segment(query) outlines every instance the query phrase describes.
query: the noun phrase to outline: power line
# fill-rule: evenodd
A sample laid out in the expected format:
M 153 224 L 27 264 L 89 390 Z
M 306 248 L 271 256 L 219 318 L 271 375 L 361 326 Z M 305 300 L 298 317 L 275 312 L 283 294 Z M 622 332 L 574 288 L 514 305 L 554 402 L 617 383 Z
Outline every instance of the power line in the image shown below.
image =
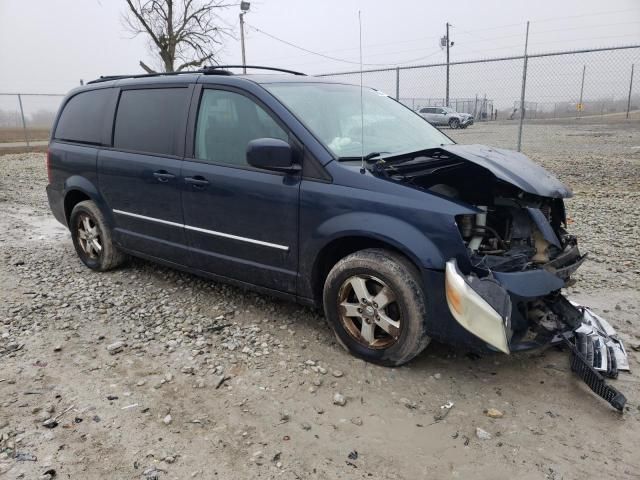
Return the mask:
M 634 11 L 640 13 L 639 8 L 633 8 L 624 10 L 597 12 L 586 14 L 575 15 L 556 17 L 550 17 L 539 19 L 531 19 L 530 23 L 542 23 L 574 18 L 580 18 L 594 16 L 598 16 L 609 15 Z M 520 22 L 516 23 L 504 24 L 484 28 L 468 30 L 467 32 L 480 32 L 506 28 L 509 27 L 524 27 L 527 22 Z
M 334 52 L 344 52 L 357 50 L 357 47 L 353 47 L 340 49 L 326 50 L 320 52 L 316 52 L 294 44 L 274 36 L 257 28 L 247 24 L 249 26 L 260 33 L 264 34 L 277 41 L 279 41 L 312 55 L 323 56 L 329 60 L 352 64 L 359 64 L 357 62 L 335 57 L 327 54 Z M 523 33 L 518 33 L 493 37 L 486 37 L 478 35 L 474 32 L 490 31 L 507 27 L 524 26 L 524 23 L 516 23 L 506 24 L 485 28 L 470 30 L 466 30 L 451 25 L 462 33 L 475 36 L 483 42 L 509 38 L 521 37 Z M 627 9 L 623 10 L 557 17 L 551 17 L 542 19 L 532 20 L 532 23 L 549 22 L 563 19 L 607 15 L 627 12 L 632 11 L 639 11 L 636 9 Z M 589 26 L 571 27 L 556 29 L 538 30 L 531 32 L 531 35 L 538 35 L 549 32 L 568 30 L 574 30 L 586 28 L 595 28 L 628 24 L 635 24 L 640 22 L 623 22 L 600 25 Z M 408 40 L 363 45 L 367 48 L 373 48 L 398 44 L 418 42 L 428 40 L 439 39 L 441 36 L 433 35 L 435 36 L 421 37 Z M 401 62 L 395 62 L 383 64 L 368 63 L 365 65 L 374 66 L 396 65 L 410 63 L 434 56 L 432 55 L 418 59 Z M 391 52 L 384 52 L 374 55 L 368 54 L 369 57 L 373 56 L 392 55 L 398 53 L 421 50 L 422 49 L 416 49 L 412 50 L 407 50 Z M 271 60 L 297 58 L 292 56 L 280 57 Z M 500 47 L 499 49 L 512 48 L 510 47 Z
M 630 22 L 621 22 L 605 24 L 591 25 L 587 25 L 572 27 L 558 28 L 532 31 L 529 35 L 539 35 L 554 32 L 573 30 L 591 29 L 624 25 L 635 25 L 640 23 L 640 21 L 632 21 Z M 474 41 L 478 43 L 501 39 L 517 37 L 521 37 L 522 33 L 511 34 L 492 37 L 486 37 L 475 34 L 473 31 L 469 31 L 458 28 L 456 29 L 461 33 L 478 38 L 479 39 Z
M 420 57 L 415 59 L 398 62 L 387 63 L 381 65 L 402 65 L 415 62 L 416 61 L 424 60 L 425 58 L 429 58 L 439 53 L 441 53 L 441 49 L 437 48 L 439 49 L 434 50 L 425 56 Z M 398 54 L 399 53 L 404 53 L 422 51 L 425 49 L 423 48 L 415 48 L 406 50 L 389 52 L 382 52 L 370 54 L 370 53 L 366 56 L 371 57 L 379 57 Z M 303 53 L 299 55 L 290 56 L 292 55 L 273 58 L 269 58 L 262 60 L 266 62 L 270 62 L 289 59 L 294 58 L 305 58 L 309 57 L 310 53 Z M 325 53 L 324 51 L 319 53 Z
M 303 51 L 308 54 L 319 56 L 326 59 L 339 62 L 351 64 L 360 65 L 360 62 L 349 60 L 328 55 L 308 49 L 273 35 L 252 25 L 244 23 L 250 28 L 257 32 L 262 34 L 274 40 L 282 43 L 299 50 Z M 440 52 L 439 49 L 423 56 L 413 59 L 400 62 L 382 63 L 363 63 L 363 65 L 372 66 L 402 65 L 424 60 Z M 381 55 L 392 54 L 401 52 L 390 52 L 388 53 L 384 53 Z
M 306 48 L 302 47 L 280 38 L 270 34 L 252 25 L 246 24 L 249 28 L 270 38 L 277 41 L 299 50 L 334 61 L 351 64 L 359 65 L 361 62 L 352 61 L 331 56 L 310 50 Z M 373 65 L 371 64 L 365 64 L 368 65 Z
M 274 40 L 301 51 L 308 55 L 312 55 L 324 58 L 331 61 L 355 65 L 359 65 L 359 62 L 328 55 L 329 52 L 343 52 L 357 50 L 357 47 L 332 50 L 322 52 L 314 51 L 278 37 L 252 25 L 245 23 L 249 28 Z M 489 27 L 480 29 L 468 30 L 457 28 L 461 33 L 477 37 L 476 43 L 491 41 L 507 38 L 521 37 L 523 33 L 518 33 L 493 37 L 486 37 L 475 34 L 478 32 L 488 31 L 510 27 L 521 27 L 525 24 L 521 22 Z M 600 12 L 584 14 L 545 18 L 532 20 L 531 23 L 538 23 L 551 22 L 566 19 L 609 15 L 633 11 L 640 12 L 637 8 Z M 578 30 L 586 28 L 595 28 L 640 23 L 636 21 L 630 22 L 620 22 L 600 25 L 572 27 L 534 31 L 531 35 L 538 35 L 551 32 L 569 30 Z M 388 66 L 392 65 L 401 66 L 424 60 L 438 54 L 441 50 L 436 50 L 424 56 L 417 58 L 400 62 L 382 63 L 363 63 L 367 66 Z M 439 36 L 432 36 L 406 40 L 366 45 L 364 47 L 371 48 L 406 43 L 410 43 L 439 38 Z M 420 50 L 421 49 L 385 52 L 369 55 L 373 57 Z M 507 46 L 488 49 L 483 49 L 484 52 L 516 48 L 521 46 L 521 44 Z M 598 39 L 628 37 L 634 35 L 615 35 L 611 36 L 591 37 L 587 39 Z M 469 51 L 482 54 L 483 52 L 470 48 L 463 42 L 457 42 L 458 45 Z M 576 41 L 585 40 L 586 38 L 564 40 L 567 41 Z M 553 42 L 534 42 L 536 44 L 555 43 Z M 280 59 L 296 58 L 294 57 L 280 57 Z
M 441 36 L 432 36 L 428 37 L 422 37 L 409 40 L 396 41 L 383 43 L 371 44 L 364 44 L 362 48 L 368 48 L 384 47 L 398 44 L 419 42 L 425 40 L 432 40 L 439 39 Z M 414 48 L 414 49 L 390 52 L 381 52 L 372 54 L 368 54 L 369 57 L 374 56 L 388 55 L 398 53 L 402 53 L 423 50 L 422 48 Z M 326 54 L 338 52 L 357 51 L 359 47 L 352 47 L 348 48 L 325 50 L 318 52 L 319 53 Z M 271 60 L 287 59 L 300 57 L 305 55 L 300 55 L 296 56 L 292 56 L 278 57 Z

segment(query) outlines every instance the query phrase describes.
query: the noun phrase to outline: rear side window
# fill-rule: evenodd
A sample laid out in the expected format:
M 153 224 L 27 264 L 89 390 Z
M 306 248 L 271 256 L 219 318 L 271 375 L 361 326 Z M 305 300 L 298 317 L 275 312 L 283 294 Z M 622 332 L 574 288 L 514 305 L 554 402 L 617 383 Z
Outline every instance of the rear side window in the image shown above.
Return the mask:
M 101 144 L 103 127 L 108 108 L 108 103 L 112 90 L 108 89 L 101 89 L 80 93 L 72 97 L 66 104 L 58 121 L 55 133 L 54 138 L 61 140 L 90 144 Z
M 189 101 L 187 88 L 157 88 L 154 89 L 126 90 L 122 91 L 118 105 L 114 133 L 113 146 L 118 149 L 170 155 L 182 155 L 178 151 L 179 137 L 184 131 L 184 113 Z

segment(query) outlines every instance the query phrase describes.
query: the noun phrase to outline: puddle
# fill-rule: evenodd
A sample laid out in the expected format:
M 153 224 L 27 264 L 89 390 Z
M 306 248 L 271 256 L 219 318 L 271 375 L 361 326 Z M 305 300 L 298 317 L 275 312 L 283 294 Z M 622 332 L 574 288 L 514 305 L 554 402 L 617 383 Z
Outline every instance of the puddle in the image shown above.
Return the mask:
M 47 215 L 37 214 L 30 210 L 25 208 L 19 208 L 7 213 L 0 220 L 0 224 L 6 236 L 1 240 L 36 241 L 56 240 L 70 236 L 67 228 L 61 224 L 51 215 Z

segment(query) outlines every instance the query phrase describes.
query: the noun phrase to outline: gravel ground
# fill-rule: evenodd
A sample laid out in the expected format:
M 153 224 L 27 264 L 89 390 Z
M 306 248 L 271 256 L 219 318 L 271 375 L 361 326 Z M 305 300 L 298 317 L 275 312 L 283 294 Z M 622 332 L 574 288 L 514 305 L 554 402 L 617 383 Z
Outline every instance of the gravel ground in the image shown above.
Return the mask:
M 634 124 L 532 125 L 525 140 L 526 151 L 572 187 L 576 195 L 567 204 L 572 229 L 591 256 L 567 293 L 609 319 L 627 343 L 633 374 L 622 374 L 614 383 L 630 400 L 623 416 L 609 408 L 569 372 L 567 354 L 553 349 L 522 354 L 479 357 L 434 344 L 407 367 L 387 370 L 349 357 L 337 344 L 319 312 L 136 260 L 120 270 L 99 274 L 84 268 L 75 256 L 68 232 L 51 218 L 44 193 L 46 178 L 42 153 L 0 156 L 0 478 L 146 479 L 225 478 L 367 478 L 412 479 L 418 478 L 565 479 L 640 477 L 640 406 L 640 259 L 640 125 Z M 512 136 L 514 125 L 491 124 L 449 133 L 459 141 L 503 145 Z

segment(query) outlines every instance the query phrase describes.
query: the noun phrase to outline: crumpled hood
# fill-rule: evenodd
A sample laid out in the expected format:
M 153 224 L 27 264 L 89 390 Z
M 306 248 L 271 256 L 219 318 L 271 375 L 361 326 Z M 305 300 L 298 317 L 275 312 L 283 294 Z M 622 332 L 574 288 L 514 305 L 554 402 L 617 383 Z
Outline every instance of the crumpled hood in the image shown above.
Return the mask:
M 547 170 L 531 160 L 524 154 L 511 150 L 495 148 L 477 144 L 469 145 L 452 144 L 440 146 L 440 149 L 485 168 L 498 178 L 515 186 L 525 192 L 545 197 L 556 198 L 568 198 L 573 195 L 572 191 Z

